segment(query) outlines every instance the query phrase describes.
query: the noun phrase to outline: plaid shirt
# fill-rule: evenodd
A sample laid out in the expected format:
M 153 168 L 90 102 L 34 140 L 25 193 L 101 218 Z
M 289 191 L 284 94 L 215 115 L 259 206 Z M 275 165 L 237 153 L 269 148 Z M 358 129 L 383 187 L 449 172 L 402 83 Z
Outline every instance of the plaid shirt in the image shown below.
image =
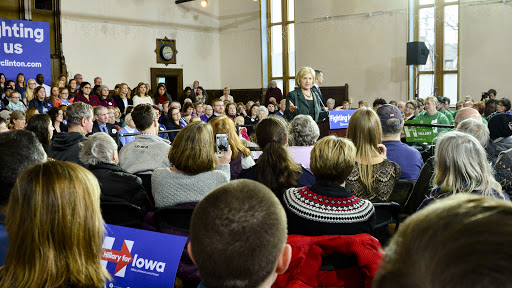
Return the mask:
M 98 96 L 91 94 L 89 96 L 89 100 L 87 100 L 87 98 L 81 94 L 77 94 L 74 98 L 73 101 L 74 103 L 79 102 L 83 102 L 88 104 L 92 106 L 96 106 L 100 105 L 100 100 L 98 97 Z

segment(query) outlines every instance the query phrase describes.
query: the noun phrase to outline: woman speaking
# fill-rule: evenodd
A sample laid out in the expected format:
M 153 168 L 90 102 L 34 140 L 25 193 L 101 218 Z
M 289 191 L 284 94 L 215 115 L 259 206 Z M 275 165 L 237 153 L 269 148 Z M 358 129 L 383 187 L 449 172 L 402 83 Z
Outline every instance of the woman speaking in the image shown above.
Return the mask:
M 319 95 L 312 89 L 314 83 L 315 73 L 313 69 L 309 67 L 302 67 L 298 72 L 295 79 L 296 83 L 299 87 L 287 94 L 286 101 L 285 118 L 291 121 L 296 115 L 309 115 L 317 122 L 328 116 L 324 110 L 322 102 Z

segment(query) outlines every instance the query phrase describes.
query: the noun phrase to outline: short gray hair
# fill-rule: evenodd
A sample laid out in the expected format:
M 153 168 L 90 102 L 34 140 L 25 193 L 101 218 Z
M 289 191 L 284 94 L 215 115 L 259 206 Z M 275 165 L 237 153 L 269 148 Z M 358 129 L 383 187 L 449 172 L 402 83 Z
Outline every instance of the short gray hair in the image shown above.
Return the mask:
M 101 163 L 107 163 L 114 164 L 113 157 L 114 159 L 114 154 L 117 150 L 117 145 L 110 135 L 105 133 L 99 132 L 89 137 L 87 141 L 84 142 L 79 156 L 80 160 L 86 165 L 97 165 Z
M 132 118 L 131 113 L 128 113 L 125 117 L 124 122 L 127 123 L 131 120 L 132 120 Z
M 326 103 L 328 106 L 331 102 L 334 106 L 335 104 L 335 99 L 331 98 L 329 98 L 326 102 Z
M 258 114 L 260 111 L 264 111 L 267 117 L 268 115 L 269 117 L 269 112 L 267 108 L 264 106 L 259 106 L 258 109 Z
M 381 122 L 382 132 L 383 136 L 393 136 L 401 133 L 402 127 L 402 122 L 400 119 L 392 118 L 385 121 L 386 122 Z
M 68 127 L 79 126 L 81 122 L 81 119 L 85 118 L 89 119 L 92 118 L 93 114 L 92 112 L 93 110 L 92 106 L 83 102 L 77 102 L 67 106 L 66 114 L 66 118 L 68 123 Z
M 314 145 L 320 136 L 320 132 L 319 128 L 317 124 L 310 115 L 298 115 L 290 122 L 290 132 L 293 146 L 310 146 Z
M 486 147 L 490 138 L 490 132 L 487 126 L 481 121 L 472 118 L 468 118 L 460 123 L 455 130 L 474 136 L 484 148 Z

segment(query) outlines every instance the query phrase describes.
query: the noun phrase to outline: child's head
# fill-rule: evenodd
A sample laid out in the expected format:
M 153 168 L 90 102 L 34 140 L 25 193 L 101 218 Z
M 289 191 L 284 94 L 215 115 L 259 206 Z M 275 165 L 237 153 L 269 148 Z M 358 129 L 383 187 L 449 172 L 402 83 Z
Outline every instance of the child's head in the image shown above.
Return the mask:
M 203 284 L 207 287 L 256 287 L 268 283 L 270 288 L 276 274 L 281 274 L 285 272 L 291 259 L 291 247 L 286 244 L 287 236 L 287 224 L 286 215 L 282 206 L 279 201 L 269 188 L 257 182 L 249 180 L 235 180 L 221 186 L 210 193 L 195 207 L 191 222 L 191 241 L 188 249 L 194 261 L 199 268 Z
M 242 125 L 244 125 L 245 121 L 244 123 L 244 117 L 242 116 L 237 116 L 234 120 L 235 124 Z
M 21 97 L 21 94 L 19 92 L 15 91 L 13 91 L 10 95 L 10 100 L 15 104 L 16 104 L 20 101 Z

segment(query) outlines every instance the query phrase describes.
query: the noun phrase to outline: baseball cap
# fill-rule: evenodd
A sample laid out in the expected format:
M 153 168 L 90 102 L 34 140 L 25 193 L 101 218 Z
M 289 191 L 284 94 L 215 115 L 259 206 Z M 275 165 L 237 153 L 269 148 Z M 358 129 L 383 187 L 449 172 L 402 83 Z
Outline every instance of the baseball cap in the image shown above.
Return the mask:
M 381 121 L 381 123 L 386 123 L 387 120 L 392 119 L 398 119 L 402 121 L 403 121 L 403 117 L 400 110 L 395 106 L 390 104 L 384 104 L 377 109 L 377 113 Z

